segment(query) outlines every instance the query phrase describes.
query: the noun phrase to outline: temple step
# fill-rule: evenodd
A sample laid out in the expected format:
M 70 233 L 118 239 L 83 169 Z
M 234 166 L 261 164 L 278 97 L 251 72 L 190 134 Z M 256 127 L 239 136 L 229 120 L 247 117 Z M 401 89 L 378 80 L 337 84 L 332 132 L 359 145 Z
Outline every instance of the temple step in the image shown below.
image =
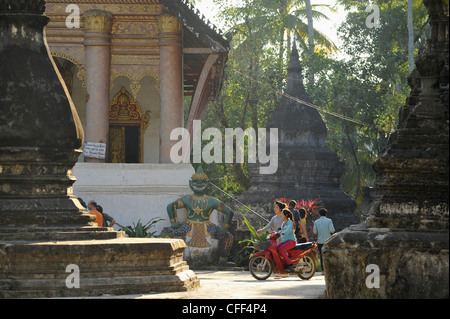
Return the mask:
M 65 279 L 54 280 L 50 279 L 10 279 L 6 285 L 0 283 L 0 297 L 17 298 L 46 298 L 55 296 L 62 297 L 94 296 L 109 295 L 146 294 L 166 292 L 177 292 L 190 290 L 199 286 L 198 278 L 193 271 L 190 270 L 179 276 L 167 275 L 128 276 L 112 277 L 81 278 L 80 283 L 80 288 L 71 288 L 61 289 L 61 282 L 65 285 Z
M 0 227 L 0 241 L 16 241 L 20 240 L 33 241 L 49 241 L 47 240 L 56 241 L 81 240 L 96 240 L 122 238 L 125 237 L 125 233 L 121 231 L 114 231 L 113 228 L 88 226 L 89 227 L 38 227 L 24 228 L 20 227 L 14 228 Z
M 102 240 L 50 242 L 0 242 L 0 298 L 29 298 L 91 296 L 98 296 L 104 294 L 139 294 L 157 292 L 165 292 L 186 291 L 199 286 L 199 280 L 183 259 L 183 254 L 185 247 L 184 241 L 177 239 L 164 239 L 118 238 L 120 239 Z M 65 284 L 77 271 L 79 278 L 80 288 L 70 288 Z

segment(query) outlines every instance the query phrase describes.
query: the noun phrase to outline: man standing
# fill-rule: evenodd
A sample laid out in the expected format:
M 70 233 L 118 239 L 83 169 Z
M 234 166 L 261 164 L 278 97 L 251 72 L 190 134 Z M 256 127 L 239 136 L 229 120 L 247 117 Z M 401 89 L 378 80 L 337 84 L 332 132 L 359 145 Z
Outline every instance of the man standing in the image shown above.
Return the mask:
M 92 215 L 96 216 L 95 224 L 96 223 L 97 223 L 97 227 L 102 227 L 103 225 L 103 216 L 97 209 L 97 204 L 95 201 L 91 200 L 88 204 L 88 208 L 90 211 L 89 213 Z
M 313 231 L 318 237 L 318 248 L 320 256 L 320 261 L 322 270 L 322 274 L 324 274 L 322 251 L 322 249 L 323 245 L 327 239 L 331 237 L 331 234 L 335 232 L 334 226 L 333 225 L 332 220 L 326 217 L 327 213 L 326 209 L 323 208 L 319 210 L 319 214 L 320 218 L 319 219 L 315 221 Z

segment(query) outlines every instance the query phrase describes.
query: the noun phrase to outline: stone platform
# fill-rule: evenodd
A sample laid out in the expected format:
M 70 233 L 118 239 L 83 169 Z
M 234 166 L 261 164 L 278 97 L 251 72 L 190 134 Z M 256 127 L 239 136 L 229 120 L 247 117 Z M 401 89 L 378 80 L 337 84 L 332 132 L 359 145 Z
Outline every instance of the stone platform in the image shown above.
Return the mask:
M 394 231 L 390 229 L 376 228 L 368 228 L 363 224 L 352 226 L 332 236 L 327 242 L 323 250 L 325 274 L 329 298 L 358 298 L 406 299 L 417 298 L 449 298 L 449 240 L 448 233 L 409 231 Z M 366 286 L 366 281 L 372 282 L 370 275 L 374 274 L 372 268 L 366 269 L 370 265 L 376 265 L 379 270 L 379 287 Z
M 105 294 L 140 294 L 144 293 L 186 291 L 199 286 L 199 281 L 196 275 L 183 260 L 184 241 L 177 239 L 154 239 L 118 238 L 107 240 L 51 241 L 42 242 L 8 241 L 0 241 L 0 298 L 9 298 L 73 297 L 78 296 L 99 296 Z M 79 288 L 67 288 L 66 281 L 72 274 L 71 270 L 66 271 L 67 265 L 76 265 L 79 269 Z

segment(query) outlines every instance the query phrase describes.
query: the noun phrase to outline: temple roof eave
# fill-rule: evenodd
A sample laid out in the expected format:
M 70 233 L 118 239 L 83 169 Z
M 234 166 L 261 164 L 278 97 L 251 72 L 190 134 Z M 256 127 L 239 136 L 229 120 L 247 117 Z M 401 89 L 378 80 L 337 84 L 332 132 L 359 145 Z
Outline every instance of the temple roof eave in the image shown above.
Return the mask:
M 185 28 L 200 41 L 214 52 L 228 52 L 230 49 L 230 42 L 222 36 L 220 30 L 216 30 L 216 26 L 210 23 L 210 21 L 205 19 L 203 14 L 201 18 L 198 8 L 194 13 L 194 7 L 188 4 L 187 0 L 158 0 L 162 3 L 169 13 L 178 18 Z
M 201 118 L 207 107 L 209 101 L 216 99 L 221 89 L 222 84 L 224 67 L 230 50 L 230 40 L 225 38 L 220 30 L 208 20 L 206 20 L 204 15 L 200 16 L 199 9 L 195 10 L 193 5 L 189 4 L 187 0 L 159 0 L 168 13 L 178 18 L 183 25 L 184 29 L 183 44 L 185 57 L 184 61 L 185 75 L 184 83 L 185 87 L 185 95 L 191 95 L 192 97 L 186 128 L 191 131 L 193 120 Z

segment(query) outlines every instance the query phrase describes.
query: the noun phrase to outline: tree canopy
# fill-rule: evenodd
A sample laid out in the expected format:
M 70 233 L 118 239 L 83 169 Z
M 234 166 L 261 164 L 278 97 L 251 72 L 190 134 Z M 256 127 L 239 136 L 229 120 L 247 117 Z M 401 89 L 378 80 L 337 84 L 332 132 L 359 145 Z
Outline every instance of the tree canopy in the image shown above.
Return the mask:
M 366 23 L 368 13 L 366 4 L 360 1 L 338 0 L 336 5 L 344 6 L 347 11 L 346 19 L 337 31 L 343 44 L 338 48 L 327 36 L 314 29 L 314 54 L 309 49 L 311 31 L 308 38 L 308 16 L 304 0 L 213 0 L 221 9 L 217 18 L 222 21 L 228 35 L 233 35 L 232 45 L 225 71 L 225 79 L 219 99 L 211 103 L 202 123 L 203 127 L 231 128 L 266 127 L 267 121 L 274 110 L 286 85 L 286 70 L 292 43 L 296 42 L 300 52 L 307 91 L 315 105 L 319 108 L 328 129 L 327 145 L 338 154 L 346 164 L 346 171 L 343 180 L 343 189 L 361 203 L 363 186 L 372 186 L 375 178 L 371 165 L 375 158 L 386 145 L 389 136 L 396 128 L 399 109 L 404 104 L 409 93 L 408 79 L 408 23 L 407 19 L 408 1 L 398 0 L 378 0 L 373 2 L 380 10 L 380 22 L 378 28 L 369 28 Z M 208 164 L 202 163 L 209 176 L 220 187 L 231 194 L 239 194 L 250 186 L 246 164 Z M 413 19 L 416 53 L 422 47 L 428 29 L 426 9 L 420 1 L 414 1 Z M 337 8 L 311 5 L 314 26 L 328 19 L 327 15 Z M 332 114 L 341 114 L 350 121 Z

